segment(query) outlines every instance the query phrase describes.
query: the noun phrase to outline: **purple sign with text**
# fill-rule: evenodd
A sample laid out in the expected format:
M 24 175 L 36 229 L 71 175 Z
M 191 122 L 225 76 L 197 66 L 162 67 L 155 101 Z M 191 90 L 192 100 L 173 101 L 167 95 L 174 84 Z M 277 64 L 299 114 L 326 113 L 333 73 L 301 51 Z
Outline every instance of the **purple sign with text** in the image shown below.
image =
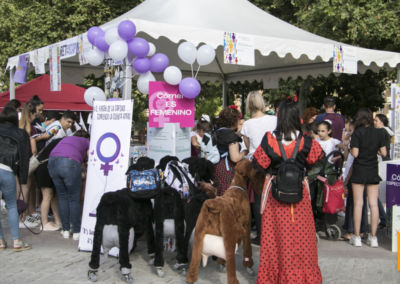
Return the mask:
M 164 82 L 149 82 L 149 127 L 152 128 L 163 127 L 164 123 L 180 123 L 180 127 L 194 127 L 194 99 L 188 99 L 179 93 L 178 85 L 170 85 Z
M 386 189 L 386 198 L 387 208 L 392 208 L 393 205 L 397 205 L 400 206 L 400 165 L 392 164 L 387 164 L 387 168 Z

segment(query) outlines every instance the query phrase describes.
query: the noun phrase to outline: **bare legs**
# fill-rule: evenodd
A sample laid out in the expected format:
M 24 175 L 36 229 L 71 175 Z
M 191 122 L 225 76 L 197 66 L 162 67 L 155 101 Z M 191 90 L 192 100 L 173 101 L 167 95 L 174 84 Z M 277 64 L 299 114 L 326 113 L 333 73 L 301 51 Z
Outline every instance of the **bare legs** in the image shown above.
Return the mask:
M 58 211 L 58 202 L 57 198 L 54 198 L 54 196 L 53 189 L 48 187 L 44 187 L 42 188 L 41 189 L 42 193 L 41 212 L 41 216 L 43 225 L 45 225 L 49 222 L 48 220 L 48 216 L 49 210 L 51 205 L 55 220 L 57 225 L 61 224 L 61 222 Z
M 362 212 L 363 202 L 363 196 L 364 188 L 367 187 L 367 196 L 370 209 L 371 213 L 371 234 L 373 237 L 375 236 L 379 220 L 378 197 L 379 194 L 378 185 L 367 185 L 357 184 L 353 183 L 352 186 L 353 190 L 354 204 L 353 214 L 354 222 L 354 234 L 359 237 L 360 233 L 360 228 Z

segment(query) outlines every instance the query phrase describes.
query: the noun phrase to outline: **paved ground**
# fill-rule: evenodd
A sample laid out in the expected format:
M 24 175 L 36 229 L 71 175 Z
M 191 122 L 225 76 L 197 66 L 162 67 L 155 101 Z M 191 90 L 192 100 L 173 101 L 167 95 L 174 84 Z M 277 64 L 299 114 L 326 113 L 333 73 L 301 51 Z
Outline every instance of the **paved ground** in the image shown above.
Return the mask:
M 70 284 L 91 283 L 87 278 L 87 271 L 90 254 L 86 252 L 77 252 L 77 241 L 63 239 L 59 232 L 44 232 L 39 235 L 32 235 L 27 229 L 21 229 L 23 239 L 32 244 L 33 250 L 21 252 L 13 252 L 10 248 L 0 252 L 0 284 L 18 284 L 27 283 L 54 284 L 63 283 Z M 319 246 L 319 261 L 323 277 L 323 283 L 341 284 L 350 283 L 400 283 L 400 274 L 397 270 L 396 254 L 391 252 L 388 248 L 388 242 L 381 235 L 380 239 L 384 247 L 373 249 L 365 245 L 361 248 L 356 248 L 343 241 L 330 241 L 321 239 Z M 147 264 L 148 260 L 144 242 L 139 242 L 137 250 L 131 255 L 132 271 L 135 283 L 144 283 L 148 284 L 165 283 L 175 284 L 184 282 L 185 277 L 177 273 L 170 267 L 174 262 L 172 253 L 166 254 L 165 277 L 161 278 L 157 277 L 152 267 Z M 116 259 L 111 257 L 106 260 L 102 257 L 101 262 L 105 262 L 101 265 L 97 283 L 105 283 L 109 284 L 124 283 L 120 280 L 119 267 Z M 210 260 L 207 268 L 200 268 L 198 284 L 213 284 L 226 283 L 226 274 L 218 271 L 216 263 Z M 240 283 L 256 283 L 256 277 L 249 277 L 245 270 L 240 265 L 240 254 L 237 258 L 238 276 Z M 10 243 L 10 232 L 2 215 L 2 222 L 6 240 Z M 258 266 L 259 249 L 253 246 L 254 261 L 256 261 L 255 270 Z

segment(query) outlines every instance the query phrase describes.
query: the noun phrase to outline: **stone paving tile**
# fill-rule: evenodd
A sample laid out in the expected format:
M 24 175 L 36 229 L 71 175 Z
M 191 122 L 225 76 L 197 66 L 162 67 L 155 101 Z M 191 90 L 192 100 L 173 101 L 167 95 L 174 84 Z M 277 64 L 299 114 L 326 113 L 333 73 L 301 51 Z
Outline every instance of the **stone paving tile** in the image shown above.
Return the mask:
M 23 239 L 33 245 L 32 250 L 17 253 L 9 249 L 0 252 L 0 284 L 7 284 L 88 284 L 92 283 L 87 279 L 87 272 L 90 253 L 77 251 L 77 242 L 70 239 L 65 241 L 58 232 L 44 232 L 39 235 L 33 235 L 23 228 L 21 232 Z M 344 242 L 327 241 L 322 239 L 318 246 L 320 266 L 324 284 L 339 284 L 378 283 L 391 284 L 400 283 L 400 274 L 397 270 L 396 254 L 383 248 L 373 249 L 364 245 L 362 248 L 355 248 Z M 165 254 L 166 263 L 164 268 L 166 274 L 164 278 L 157 277 L 154 268 L 147 264 L 148 259 L 144 242 L 139 241 L 137 250 L 131 255 L 132 271 L 134 283 L 145 284 L 180 284 L 185 283 L 185 277 L 171 268 L 174 262 L 174 254 L 170 253 Z M 120 278 L 118 259 L 111 257 L 106 260 L 102 256 L 97 284 L 114 284 L 125 283 Z M 210 259 L 207 267 L 199 269 L 199 277 L 198 284 L 226 284 L 226 273 L 219 272 L 216 263 Z M 238 280 L 243 284 L 256 284 L 256 276 L 250 277 L 241 265 L 241 248 L 236 258 Z M 255 261 L 254 270 L 258 269 L 259 247 L 253 247 L 253 257 Z M 11 243 L 8 227 L 3 225 L 6 240 Z

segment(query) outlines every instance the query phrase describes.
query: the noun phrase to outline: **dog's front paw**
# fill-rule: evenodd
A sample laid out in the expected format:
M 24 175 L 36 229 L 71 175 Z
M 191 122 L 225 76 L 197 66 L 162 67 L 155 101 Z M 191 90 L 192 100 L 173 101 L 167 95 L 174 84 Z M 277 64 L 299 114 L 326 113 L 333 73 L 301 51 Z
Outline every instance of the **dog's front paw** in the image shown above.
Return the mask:
M 156 267 L 156 271 L 157 275 L 161 278 L 165 276 L 165 271 L 164 273 L 163 267 Z
M 96 270 L 89 269 L 88 272 L 88 279 L 93 282 L 96 282 L 97 280 L 97 270 L 98 272 L 97 268 Z

